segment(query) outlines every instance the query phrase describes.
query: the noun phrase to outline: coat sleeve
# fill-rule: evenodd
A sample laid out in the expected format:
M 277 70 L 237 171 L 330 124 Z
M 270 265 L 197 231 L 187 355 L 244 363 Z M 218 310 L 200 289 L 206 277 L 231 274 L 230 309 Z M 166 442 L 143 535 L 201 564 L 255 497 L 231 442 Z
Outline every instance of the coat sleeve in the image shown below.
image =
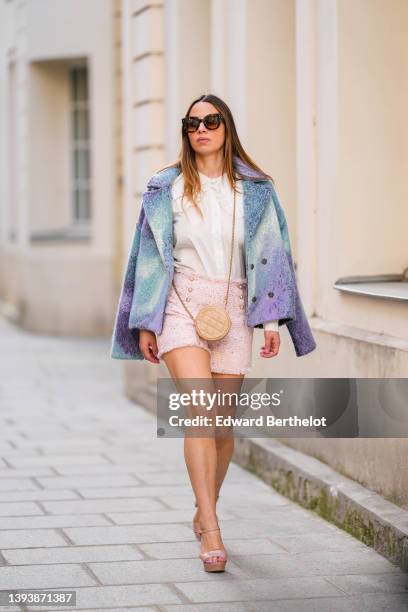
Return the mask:
M 313 351 L 316 347 L 316 343 L 311 331 L 310 325 L 306 316 L 298 289 L 296 275 L 293 262 L 291 247 L 286 217 L 277 192 L 272 184 L 272 196 L 279 222 L 280 230 L 285 250 L 290 266 L 292 273 L 295 296 L 295 319 L 286 322 L 287 327 L 292 339 L 295 349 L 296 355 L 301 356 L 305 355 Z
M 135 328 L 129 328 L 129 319 L 135 284 L 135 274 L 137 257 L 139 252 L 142 226 L 145 219 L 145 212 L 142 204 L 138 220 L 136 225 L 127 260 L 127 264 L 122 281 L 122 286 L 117 309 L 111 342 L 110 357 L 116 359 L 144 359 L 139 347 L 139 329 Z

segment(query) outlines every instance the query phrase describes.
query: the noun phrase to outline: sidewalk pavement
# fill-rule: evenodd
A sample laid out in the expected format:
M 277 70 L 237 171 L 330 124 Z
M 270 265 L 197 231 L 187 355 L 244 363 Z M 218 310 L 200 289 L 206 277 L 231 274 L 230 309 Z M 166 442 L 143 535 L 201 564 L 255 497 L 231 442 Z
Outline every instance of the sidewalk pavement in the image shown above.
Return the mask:
M 155 416 L 127 400 L 122 393 L 122 362 L 109 359 L 109 339 L 74 339 L 32 334 L 0 321 L 1 362 L 0 459 L 0 589 L 75 589 L 77 601 L 76 607 L 5 607 L 0 610 L 116 610 L 203 612 L 319 612 L 408 611 L 407 576 L 383 557 L 311 512 L 297 506 L 236 465 L 232 464 L 221 492 L 217 513 L 229 559 L 225 574 L 206 574 L 198 557 L 199 547 L 191 528 L 194 500 L 183 458 L 183 439 L 157 439 Z

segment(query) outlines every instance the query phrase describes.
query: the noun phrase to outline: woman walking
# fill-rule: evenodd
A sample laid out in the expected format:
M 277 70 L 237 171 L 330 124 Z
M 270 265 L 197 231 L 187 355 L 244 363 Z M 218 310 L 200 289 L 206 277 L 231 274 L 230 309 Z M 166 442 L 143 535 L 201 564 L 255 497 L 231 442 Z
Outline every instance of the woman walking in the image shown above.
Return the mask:
M 271 178 L 252 161 L 241 145 L 231 111 L 225 102 L 215 95 L 204 95 L 191 103 L 182 122 L 182 146 L 179 160 L 157 172 L 148 182 L 128 259 L 112 337 L 111 357 L 121 359 L 145 359 L 157 365 L 162 357 L 172 379 L 201 378 L 215 381 L 226 378 L 239 391 L 243 378 L 251 370 L 253 330 L 257 327 L 264 329 L 264 343 L 260 351 L 260 357 L 269 358 L 278 355 L 280 344 L 279 326 L 286 324 L 298 356 L 306 355 L 316 347 L 298 292 L 285 216 Z M 197 510 L 193 522 L 194 531 L 201 544 L 200 555 L 206 571 L 223 571 L 227 560 L 216 513 L 216 502 L 234 450 L 234 437 L 184 437 L 184 455 L 196 501 Z

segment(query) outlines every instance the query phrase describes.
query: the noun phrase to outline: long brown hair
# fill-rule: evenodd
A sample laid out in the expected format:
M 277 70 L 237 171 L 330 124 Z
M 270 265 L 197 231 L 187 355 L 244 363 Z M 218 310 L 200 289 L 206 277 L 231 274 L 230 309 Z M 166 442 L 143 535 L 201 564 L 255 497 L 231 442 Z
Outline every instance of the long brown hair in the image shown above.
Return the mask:
M 229 107 L 222 99 L 215 95 L 211 94 L 203 95 L 192 101 L 187 111 L 185 116 L 189 116 L 192 107 L 198 102 L 209 102 L 221 113 L 224 119 L 225 129 L 224 151 L 223 174 L 225 172 L 232 189 L 237 192 L 235 181 L 243 177 L 236 171 L 233 161 L 233 157 L 236 156 L 252 169 L 261 174 L 264 181 L 269 179 L 274 183 L 273 178 L 262 170 L 258 166 L 245 151 L 238 136 L 233 116 Z M 196 199 L 201 187 L 200 180 L 196 164 L 195 153 L 191 145 L 187 132 L 181 130 L 182 141 L 180 154 L 178 160 L 160 169 L 160 171 L 167 168 L 176 167 L 180 169 L 183 175 L 184 181 L 184 191 L 183 196 L 186 196 L 200 213 L 202 216 L 202 213 L 197 204 Z

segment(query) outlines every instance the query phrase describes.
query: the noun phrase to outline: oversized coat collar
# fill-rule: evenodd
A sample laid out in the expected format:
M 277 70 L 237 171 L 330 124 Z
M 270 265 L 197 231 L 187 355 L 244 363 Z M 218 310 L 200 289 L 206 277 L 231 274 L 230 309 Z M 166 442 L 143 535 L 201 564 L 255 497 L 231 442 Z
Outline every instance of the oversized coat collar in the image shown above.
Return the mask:
M 162 170 L 153 175 L 147 185 L 147 190 L 144 194 L 142 205 L 150 227 L 155 239 L 157 246 L 166 268 L 170 271 L 173 266 L 173 231 L 172 184 L 181 171 L 178 167 L 170 167 Z M 244 222 L 246 243 L 253 237 L 266 206 L 271 199 L 273 190 L 272 183 L 237 157 L 234 156 L 233 161 L 235 169 L 242 180 L 243 188 Z

